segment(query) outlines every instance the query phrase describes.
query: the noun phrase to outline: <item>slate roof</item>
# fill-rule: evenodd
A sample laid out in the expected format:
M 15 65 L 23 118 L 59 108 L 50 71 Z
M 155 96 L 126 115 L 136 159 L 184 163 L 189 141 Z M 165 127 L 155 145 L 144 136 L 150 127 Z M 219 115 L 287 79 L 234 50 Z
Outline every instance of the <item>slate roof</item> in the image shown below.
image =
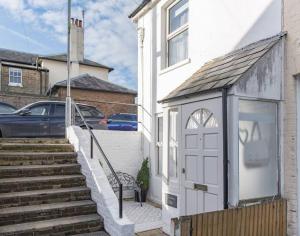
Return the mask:
M 143 0 L 138 6 L 129 16 L 129 18 L 131 18 L 138 14 L 138 12 L 142 10 L 150 1 L 151 3 L 151 0 Z
M 66 62 L 67 60 L 67 54 L 58 54 L 54 55 L 41 56 L 38 58 L 53 60 L 57 61 Z M 82 60 L 84 61 L 79 62 L 80 64 L 85 65 L 97 67 L 108 69 L 110 71 L 111 71 L 114 69 L 112 68 L 99 63 L 86 59 Z
M 277 43 L 278 43 L 285 34 L 286 33 L 282 33 L 273 37 L 262 40 L 249 45 L 241 49 L 237 50 L 208 62 L 197 71 L 188 79 L 159 102 L 166 102 L 175 99 L 182 98 L 193 95 L 232 86 L 236 82 L 261 58 Z
M 121 86 L 102 79 L 97 78 L 88 74 L 82 74 L 82 75 L 75 77 L 71 79 L 71 88 L 81 89 L 88 90 L 101 91 L 108 92 L 123 93 L 137 95 L 136 91 L 126 88 Z M 65 80 L 55 84 L 52 89 L 52 91 L 54 91 L 60 87 L 66 87 L 67 85 L 67 80 Z
M 0 47 L 0 61 L 3 61 L 17 63 L 36 66 L 36 62 L 38 58 L 44 58 L 46 59 L 59 61 L 66 62 L 67 60 L 67 55 L 65 54 L 61 54 L 45 56 L 41 56 L 41 55 L 24 52 L 17 51 L 6 49 L 1 49 Z M 110 72 L 114 69 L 109 67 L 87 59 L 84 59 L 84 61 L 80 62 L 80 64 L 97 67 L 108 69 Z
M 29 53 L 16 51 L 12 50 L 4 49 L 0 49 L 0 61 L 12 62 L 16 63 L 20 63 L 28 65 L 36 65 L 36 61 L 38 57 L 38 55 Z

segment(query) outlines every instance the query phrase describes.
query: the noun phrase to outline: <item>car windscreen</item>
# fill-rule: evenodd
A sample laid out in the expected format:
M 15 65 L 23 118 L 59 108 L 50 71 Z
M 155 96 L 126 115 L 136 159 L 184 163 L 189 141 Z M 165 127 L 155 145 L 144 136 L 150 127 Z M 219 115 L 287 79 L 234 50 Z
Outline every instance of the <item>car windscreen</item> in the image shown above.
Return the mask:
M 100 111 L 94 107 L 80 105 L 79 108 L 81 112 L 84 117 L 91 117 L 104 118 L 104 114 Z M 78 114 L 77 115 L 78 117 Z

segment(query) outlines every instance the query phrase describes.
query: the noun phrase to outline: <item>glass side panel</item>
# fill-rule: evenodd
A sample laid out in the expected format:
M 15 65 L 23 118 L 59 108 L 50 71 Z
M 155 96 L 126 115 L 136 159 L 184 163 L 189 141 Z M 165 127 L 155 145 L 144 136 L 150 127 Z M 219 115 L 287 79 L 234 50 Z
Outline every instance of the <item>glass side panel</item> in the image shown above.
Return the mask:
M 250 199 L 273 196 L 278 194 L 278 175 L 279 171 L 278 166 L 278 151 L 277 134 L 278 130 L 277 121 L 277 104 L 272 102 L 252 101 L 240 100 L 239 107 L 239 192 L 240 200 Z

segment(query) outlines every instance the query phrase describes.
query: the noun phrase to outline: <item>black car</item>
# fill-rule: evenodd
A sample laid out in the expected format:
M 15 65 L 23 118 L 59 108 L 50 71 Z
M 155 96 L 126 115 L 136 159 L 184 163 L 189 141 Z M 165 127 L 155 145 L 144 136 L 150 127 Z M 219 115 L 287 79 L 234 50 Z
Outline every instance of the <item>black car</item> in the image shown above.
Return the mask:
M 43 101 L 27 105 L 11 114 L 0 114 L 0 137 L 57 137 L 65 135 L 65 102 L 55 101 Z M 77 104 L 89 126 L 92 129 L 107 129 L 105 124 L 102 121 L 104 117 L 103 113 L 96 108 L 92 106 L 81 104 Z M 75 115 L 75 124 L 83 128 L 85 127 L 78 114 Z
M 0 114 L 4 114 L 11 113 L 15 112 L 17 109 L 13 106 L 9 104 L 2 102 L 0 102 Z

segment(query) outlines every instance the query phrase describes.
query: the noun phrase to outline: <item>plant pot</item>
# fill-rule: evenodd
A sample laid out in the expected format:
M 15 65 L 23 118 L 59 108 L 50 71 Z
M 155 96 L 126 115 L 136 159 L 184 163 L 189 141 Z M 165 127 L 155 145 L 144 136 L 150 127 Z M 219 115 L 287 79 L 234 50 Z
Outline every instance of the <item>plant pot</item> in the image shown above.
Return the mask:
M 141 202 L 146 202 L 147 198 L 147 194 L 148 190 L 141 190 Z M 139 192 L 137 191 L 135 191 L 135 200 L 136 202 L 140 202 Z

